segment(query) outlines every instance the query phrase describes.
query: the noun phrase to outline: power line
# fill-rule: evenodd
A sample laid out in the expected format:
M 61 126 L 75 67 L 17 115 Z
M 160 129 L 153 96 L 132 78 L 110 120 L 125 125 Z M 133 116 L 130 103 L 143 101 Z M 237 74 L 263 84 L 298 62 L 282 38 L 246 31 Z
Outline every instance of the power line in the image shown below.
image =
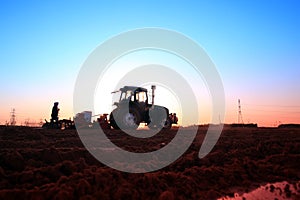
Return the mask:
M 296 105 L 270 105 L 256 104 L 246 104 L 248 103 L 242 105 L 254 106 L 265 107 L 276 107 L 291 108 L 300 108 L 300 106 Z
M 255 109 L 247 109 L 247 111 L 253 111 L 264 112 L 283 113 L 298 114 L 300 114 L 300 111 L 288 111 L 278 110 L 274 110 L 260 109 L 259 110 Z

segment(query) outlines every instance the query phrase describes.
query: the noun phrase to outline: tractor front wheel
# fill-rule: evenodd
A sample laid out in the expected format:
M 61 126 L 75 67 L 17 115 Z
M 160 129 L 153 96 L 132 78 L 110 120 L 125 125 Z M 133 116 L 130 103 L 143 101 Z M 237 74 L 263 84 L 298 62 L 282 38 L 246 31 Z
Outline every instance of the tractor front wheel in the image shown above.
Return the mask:
M 171 119 L 169 118 L 165 119 L 164 119 L 157 121 L 159 122 L 155 121 L 157 122 L 154 121 L 149 124 L 148 125 L 149 128 L 154 130 L 159 129 L 171 129 L 172 123 Z
M 166 120 L 163 128 L 165 129 L 169 129 L 167 130 L 171 129 L 172 125 L 172 121 L 168 116 L 167 120 Z

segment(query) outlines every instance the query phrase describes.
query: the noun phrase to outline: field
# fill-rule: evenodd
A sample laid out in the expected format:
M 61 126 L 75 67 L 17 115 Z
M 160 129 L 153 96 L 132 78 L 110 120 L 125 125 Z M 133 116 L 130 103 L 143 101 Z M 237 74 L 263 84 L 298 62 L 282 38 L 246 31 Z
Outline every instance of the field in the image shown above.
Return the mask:
M 187 151 L 174 163 L 158 171 L 140 174 L 125 173 L 109 168 L 95 159 L 84 147 L 80 140 L 76 130 L 49 130 L 25 127 L 9 127 L 1 126 L 0 131 L 0 199 L 216 199 L 224 196 L 233 197 L 235 192 L 241 193 L 248 192 L 264 184 L 285 181 L 289 183 L 289 187 L 282 192 L 281 198 L 299 199 L 300 181 L 299 165 L 300 161 L 300 128 L 225 128 L 212 152 L 202 159 L 198 159 L 198 153 L 207 129 L 201 126 L 193 143 Z M 158 136 L 146 140 L 134 139 L 125 134 L 115 130 L 108 130 L 107 135 L 110 140 L 128 150 L 137 152 L 150 151 L 160 148 L 162 143 L 167 143 L 176 135 L 176 130 L 162 131 Z M 298 192 L 297 196 L 288 188 L 293 188 Z

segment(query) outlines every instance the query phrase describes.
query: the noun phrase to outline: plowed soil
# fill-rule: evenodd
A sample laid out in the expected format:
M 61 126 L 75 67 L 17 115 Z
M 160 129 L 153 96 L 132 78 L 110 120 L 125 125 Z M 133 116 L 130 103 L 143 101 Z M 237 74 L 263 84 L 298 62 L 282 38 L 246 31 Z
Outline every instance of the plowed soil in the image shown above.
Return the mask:
M 176 161 L 170 165 L 160 170 L 148 173 L 136 174 L 121 172 L 106 166 L 95 159 L 84 147 L 75 130 L 49 130 L 25 127 L 4 127 L 0 128 L 0 199 L 132 199 L 216 199 L 223 196 L 233 196 L 235 191 L 248 192 L 263 184 L 284 181 L 290 182 L 296 190 L 300 190 L 300 185 L 296 184 L 300 179 L 300 128 L 225 128 L 213 150 L 203 159 L 198 159 L 198 153 L 207 129 L 201 126 L 193 143 L 187 151 Z M 153 151 L 168 143 L 176 134 L 177 130 L 163 131 L 155 137 L 144 139 L 135 139 L 117 130 L 109 130 L 106 135 L 117 145 L 127 150 L 135 152 Z M 290 193 L 291 198 L 300 198 L 294 195 Z

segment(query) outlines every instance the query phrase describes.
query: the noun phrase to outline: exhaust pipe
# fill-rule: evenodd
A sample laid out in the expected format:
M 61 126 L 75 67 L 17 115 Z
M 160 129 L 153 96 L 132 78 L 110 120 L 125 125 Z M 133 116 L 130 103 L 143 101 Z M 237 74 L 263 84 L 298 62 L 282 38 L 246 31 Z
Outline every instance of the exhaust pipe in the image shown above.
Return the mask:
M 157 86 L 153 85 L 151 86 L 152 92 L 152 109 L 154 105 L 154 103 L 155 91 L 156 87 Z

